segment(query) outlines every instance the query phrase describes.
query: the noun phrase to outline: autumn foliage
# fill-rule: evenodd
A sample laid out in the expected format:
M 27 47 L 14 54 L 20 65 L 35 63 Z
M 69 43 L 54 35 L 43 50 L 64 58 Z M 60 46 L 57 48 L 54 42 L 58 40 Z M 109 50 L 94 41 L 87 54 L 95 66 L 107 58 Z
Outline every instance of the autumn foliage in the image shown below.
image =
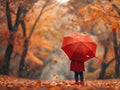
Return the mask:
M 110 30 L 115 29 L 115 28 L 119 30 L 120 29 L 119 25 L 120 27 L 119 23 L 119 19 L 118 19 L 120 16 L 119 17 L 119 12 L 120 12 L 118 7 L 119 5 L 119 0 L 112 0 L 114 1 L 109 2 L 111 1 L 98 2 L 94 4 L 91 4 L 82 9 L 79 10 L 80 14 L 80 18 L 82 18 L 84 22 L 82 25 L 85 25 L 86 29 L 90 29 L 94 24 L 98 24 L 102 26 L 104 25 L 110 29 Z
M 96 90 L 101 89 L 114 90 L 118 89 L 119 90 L 120 88 L 120 81 L 118 80 L 97 80 L 89 81 L 85 81 L 85 85 L 83 86 L 74 84 L 74 81 L 70 80 L 72 81 L 65 80 L 67 81 L 64 80 L 60 81 L 45 81 L 37 80 L 21 79 L 23 78 L 19 79 L 14 77 L 0 76 L 0 89 L 4 90 L 15 89 L 20 89 L 24 90 L 29 89 L 33 89 L 37 90 L 45 88 L 44 89 L 52 90 L 50 89 L 59 90 L 67 90 L 71 89 L 80 90 Z
M 101 79 L 106 78 L 114 78 L 119 77 L 119 73 L 120 61 L 119 59 L 120 55 L 120 38 L 119 34 L 120 26 L 119 20 L 120 16 L 120 0 L 83 0 L 80 2 L 77 0 L 70 0 L 67 5 L 62 5 L 57 3 L 56 0 L 4 0 L 0 0 L 0 54 L 1 52 L 0 61 L 0 68 L 5 64 L 5 57 L 9 58 L 10 62 L 10 68 L 9 66 L 10 73 L 8 73 L 19 77 L 18 73 L 21 60 L 22 62 L 22 71 L 23 77 L 38 79 L 44 72 L 52 74 L 45 77 L 52 76 L 56 79 L 63 75 L 64 78 L 69 79 L 73 79 L 68 70 L 69 62 L 65 63 L 68 59 L 60 49 L 63 36 L 70 33 L 76 32 L 89 33 L 96 41 L 98 45 L 97 55 L 101 62 L 100 64 L 93 63 L 90 68 L 92 72 L 87 76 L 94 77 L 97 79 L 99 78 L 98 74 L 102 73 Z M 11 30 L 8 24 L 10 20 L 12 28 Z M 9 45 L 11 45 L 13 49 L 7 50 L 7 46 L 9 49 Z M 6 2 L 9 1 L 9 6 L 6 7 Z M 12 50 L 10 56 L 7 56 L 10 50 Z M 20 25 L 15 25 L 16 21 L 18 21 Z M 90 62 L 87 62 L 89 67 Z M 6 68 L 2 68 L 3 71 Z M 62 73 L 64 69 L 65 73 Z M 89 86 L 89 83 L 85 84 Z M 91 86 L 94 85 L 92 82 Z M 62 64 L 59 62 L 61 60 Z M 88 70 L 87 74 L 90 72 Z M 56 84 L 56 82 L 51 83 Z M 10 14 L 11 16 L 11 21 L 10 18 Z M 18 13 L 19 11 L 20 9 L 20 13 Z M 66 67 L 63 69 L 61 68 Z M 19 17 L 19 19 L 16 18 Z M 8 14 L 9 11 L 9 16 Z M 56 67 L 53 66 L 58 66 Z M 97 71 L 97 76 L 96 74 Z M 70 84 L 65 84 L 68 85 Z

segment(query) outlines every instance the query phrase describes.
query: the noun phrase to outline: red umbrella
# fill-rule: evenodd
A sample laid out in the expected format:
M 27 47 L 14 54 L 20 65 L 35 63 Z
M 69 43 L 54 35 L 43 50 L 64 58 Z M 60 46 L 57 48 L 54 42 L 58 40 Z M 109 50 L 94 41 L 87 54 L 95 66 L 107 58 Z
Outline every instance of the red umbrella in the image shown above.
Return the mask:
M 97 45 L 90 36 L 90 35 L 78 33 L 74 33 L 71 35 L 66 36 L 63 38 L 62 47 L 63 51 L 66 53 L 70 60 L 77 60 L 83 62 L 84 62 L 90 59 L 91 58 L 95 57 L 96 49 Z

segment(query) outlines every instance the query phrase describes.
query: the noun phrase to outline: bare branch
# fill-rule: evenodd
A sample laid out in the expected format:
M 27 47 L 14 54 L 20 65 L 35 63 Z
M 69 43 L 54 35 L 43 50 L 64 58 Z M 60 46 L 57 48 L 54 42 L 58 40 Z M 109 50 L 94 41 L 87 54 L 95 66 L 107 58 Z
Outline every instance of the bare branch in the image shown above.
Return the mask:
M 26 26 L 24 21 L 22 20 L 21 19 L 21 24 L 23 32 L 24 37 L 26 38 Z
M 46 1 L 40 12 L 40 13 L 37 18 L 34 24 L 33 25 L 33 26 L 30 33 L 28 37 L 28 41 L 30 39 L 32 34 L 34 30 L 36 25 L 40 18 L 43 13 L 44 10 L 48 3 L 48 1 Z
M 17 15 L 14 27 L 17 27 L 18 28 L 20 16 L 21 14 L 21 10 L 20 5 L 18 8 Z
M 106 65 L 107 68 L 115 59 L 115 57 L 111 59 Z

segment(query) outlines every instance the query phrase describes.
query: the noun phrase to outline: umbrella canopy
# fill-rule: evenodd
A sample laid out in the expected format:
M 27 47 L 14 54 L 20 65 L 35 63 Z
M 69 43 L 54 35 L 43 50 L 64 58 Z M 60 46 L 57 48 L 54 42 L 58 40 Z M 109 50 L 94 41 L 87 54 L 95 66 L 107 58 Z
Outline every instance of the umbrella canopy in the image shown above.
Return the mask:
M 97 45 L 90 36 L 90 35 L 79 33 L 74 33 L 71 35 L 65 36 L 63 39 L 62 46 L 62 50 L 66 53 L 70 60 L 77 60 L 83 62 L 84 62 L 90 59 L 91 58 L 95 57 L 96 49 Z

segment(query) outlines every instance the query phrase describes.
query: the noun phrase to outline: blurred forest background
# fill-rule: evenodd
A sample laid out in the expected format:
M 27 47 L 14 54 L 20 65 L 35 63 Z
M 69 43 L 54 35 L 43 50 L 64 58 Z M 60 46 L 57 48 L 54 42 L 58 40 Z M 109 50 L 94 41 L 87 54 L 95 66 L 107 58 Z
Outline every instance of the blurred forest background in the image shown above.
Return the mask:
M 92 59 L 85 63 L 86 67 L 86 71 L 84 73 L 86 80 L 93 79 L 103 79 L 120 78 L 120 0 L 0 0 L 0 74 L 33 79 L 50 80 L 69 80 L 73 79 L 73 72 L 70 71 L 70 61 L 63 51 L 61 49 L 62 40 L 64 36 L 76 32 L 85 33 L 89 34 L 93 37 L 97 44 L 97 51 L 96 56 L 99 58 L 100 62 L 95 58 Z

